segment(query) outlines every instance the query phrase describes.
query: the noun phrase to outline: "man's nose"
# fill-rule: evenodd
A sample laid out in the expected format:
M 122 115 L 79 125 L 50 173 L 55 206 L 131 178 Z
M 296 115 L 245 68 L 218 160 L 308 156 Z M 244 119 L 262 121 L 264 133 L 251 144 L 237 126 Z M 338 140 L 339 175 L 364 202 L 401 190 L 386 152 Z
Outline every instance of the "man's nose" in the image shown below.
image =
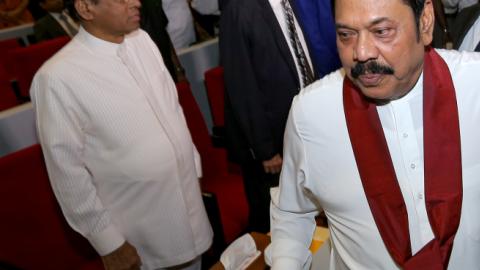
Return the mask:
M 129 3 L 130 7 L 139 8 L 141 7 L 141 0 L 127 0 Z
M 370 35 L 371 34 L 365 33 L 360 33 L 355 45 L 354 50 L 354 60 L 358 62 L 366 62 L 373 59 L 377 59 L 378 55 L 378 49 L 375 44 Z

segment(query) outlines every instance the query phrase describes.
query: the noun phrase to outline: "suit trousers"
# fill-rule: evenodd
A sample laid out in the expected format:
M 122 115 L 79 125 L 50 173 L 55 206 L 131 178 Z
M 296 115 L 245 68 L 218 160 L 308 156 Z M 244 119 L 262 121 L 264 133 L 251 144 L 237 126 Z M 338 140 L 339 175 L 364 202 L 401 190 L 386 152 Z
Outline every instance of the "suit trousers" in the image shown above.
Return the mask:
M 278 186 L 279 182 L 279 174 L 275 174 L 265 173 L 262 163 L 259 161 L 250 159 L 245 161 L 241 165 L 245 191 L 249 208 L 249 225 L 248 230 L 257 232 L 266 233 L 270 231 L 270 200 L 271 202 L 270 193 L 270 188 L 273 187 Z

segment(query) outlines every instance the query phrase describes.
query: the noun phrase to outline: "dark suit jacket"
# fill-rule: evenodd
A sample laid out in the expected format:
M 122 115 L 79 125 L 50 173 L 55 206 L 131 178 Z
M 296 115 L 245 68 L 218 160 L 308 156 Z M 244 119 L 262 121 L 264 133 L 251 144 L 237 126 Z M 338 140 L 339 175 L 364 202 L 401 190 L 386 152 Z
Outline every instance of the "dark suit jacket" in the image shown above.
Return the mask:
M 68 36 L 67 32 L 63 29 L 63 28 L 53 17 L 53 16 L 48 13 L 48 14 L 43 17 L 34 23 L 34 34 L 37 42 L 56 38 L 57 37 L 64 36 Z
M 452 29 L 452 40 L 453 38 L 454 49 L 458 49 L 463 41 L 466 35 L 477 19 L 480 15 L 480 2 L 474 5 L 463 9 L 457 15 L 453 24 Z
M 276 154 L 282 154 L 284 128 L 293 97 L 299 92 L 300 83 L 293 57 L 290 52 L 287 42 L 268 0 L 231 0 L 222 6 L 222 13 L 220 23 L 220 50 L 226 85 L 225 119 L 227 146 L 231 158 L 243 160 L 251 155 L 259 161 L 268 160 Z

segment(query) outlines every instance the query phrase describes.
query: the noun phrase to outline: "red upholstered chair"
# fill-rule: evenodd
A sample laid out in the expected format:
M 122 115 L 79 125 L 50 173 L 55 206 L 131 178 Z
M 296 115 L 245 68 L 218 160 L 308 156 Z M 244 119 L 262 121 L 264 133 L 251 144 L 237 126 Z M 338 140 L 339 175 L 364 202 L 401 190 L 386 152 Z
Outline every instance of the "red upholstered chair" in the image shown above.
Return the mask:
M 18 39 L 10 39 L 6 40 L 0 41 L 0 65 L 2 65 L 8 70 L 6 66 L 7 66 L 8 63 L 7 58 L 7 52 L 13 49 L 21 47 L 17 40 Z
M 10 88 L 10 83 L 4 67 L 0 65 L 0 111 L 8 109 L 15 106 L 19 104 L 13 91 L 11 87 Z
M 213 147 L 204 119 L 187 83 L 178 83 L 177 87 L 180 103 L 183 109 L 192 138 L 202 158 L 203 177 L 201 180 L 202 191 L 214 194 L 217 199 L 224 236 L 226 244 L 230 243 L 246 231 L 248 220 L 248 207 L 244 190 L 243 181 L 241 175 L 230 174 L 228 170 L 227 159 L 225 150 Z
M 223 68 L 219 66 L 208 70 L 204 73 L 205 83 L 207 91 L 207 94 L 211 109 L 212 113 L 213 123 L 216 126 L 224 126 L 224 97 L 225 87 L 223 73 L 224 73 Z
M 104 269 L 99 257 L 87 241 L 68 226 L 53 195 L 49 182 L 40 146 L 35 145 L 30 147 L 0 158 L 0 243 L 0 261 L 24 270 L 43 269 L 55 270 L 76 269 Z
M 224 113 L 225 92 L 224 73 L 223 67 L 219 66 L 208 70 L 204 73 L 205 85 L 206 85 L 207 95 L 209 102 L 212 115 L 213 124 L 214 124 L 212 132 L 215 146 L 223 147 L 225 146 Z M 231 162 L 229 162 L 228 167 L 230 172 L 237 174 L 240 174 L 240 169 L 239 165 Z
M 9 51 L 9 61 L 12 66 L 13 77 L 17 80 L 20 92 L 23 97 L 28 97 L 30 85 L 36 72 L 41 66 L 46 61 L 65 45 L 71 39 L 67 36 L 45 41 L 25 47 L 14 49 Z
M 16 48 L 21 47 L 17 39 L 7 39 L 9 40 L 4 40 L 0 41 L 0 52 L 3 52 L 1 53 L 8 51 L 8 50 Z
M 10 64 L 8 52 L 13 49 L 21 47 L 20 43 L 15 39 L 10 39 L 6 40 L 0 41 L 0 64 L 4 69 L 7 75 L 8 80 L 12 79 L 12 68 Z

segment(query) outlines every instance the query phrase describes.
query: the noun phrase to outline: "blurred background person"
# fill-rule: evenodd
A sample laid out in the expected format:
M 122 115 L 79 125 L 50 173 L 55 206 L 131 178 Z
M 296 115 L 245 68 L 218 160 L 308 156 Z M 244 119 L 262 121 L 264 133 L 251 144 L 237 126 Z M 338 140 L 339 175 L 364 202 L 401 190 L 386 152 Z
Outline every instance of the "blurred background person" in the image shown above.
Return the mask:
M 0 0 L 0 29 L 6 28 L 19 25 L 33 21 L 33 17 L 27 8 L 29 4 L 29 0 Z
M 180 62 L 177 55 L 176 50 L 173 45 L 167 29 L 168 24 L 169 26 L 169 21 L 164 11 L 162 4 L 162 0 L 143 0 L 141 10 L 141 28 L 147 32 L 160 50 L 164 63 L 175 82 L 188 81 L 185 75 L 185 71 Z
M 480 52 L 480 2 L 473 5 L 462 9 L 457 15 L 453 24 L 452 29 L 452 33 L 454 48 L 461 51 L 473 51 Z
M 453 14 L 461 12 L 464 8 L 471 6 L 479 2 L 477 1 L 479 0 L 442 0 L 443 5 L 444 5 L 446 15 L 447 14 Z
M 168 19 L 167 31 L 174 47 L 177 51 L 180 49 L 185 48 L 189 46 L 196 41 L 193 17 L 188 4 L 187 0 L 161 0 L 163 9 Z
M 219 4 L 218 0 L 189 0 L 190 2 L 191 9 L 194 20 L 197 37 L 197 39 L 199 42 L 207 40 L 216 37 L 219 33 L 219 29 L 220 13 Z
M 39 6 L 48 13 L 34 23 L 34 34 L 37 42 L 45 40 L 51 39 L 62 36 L 66 36 L 73 37 L 78 31 L 78 23 L 71 18 L 68 13 L 64 8 L 63 1 L 61 0 L 39 0 Z

